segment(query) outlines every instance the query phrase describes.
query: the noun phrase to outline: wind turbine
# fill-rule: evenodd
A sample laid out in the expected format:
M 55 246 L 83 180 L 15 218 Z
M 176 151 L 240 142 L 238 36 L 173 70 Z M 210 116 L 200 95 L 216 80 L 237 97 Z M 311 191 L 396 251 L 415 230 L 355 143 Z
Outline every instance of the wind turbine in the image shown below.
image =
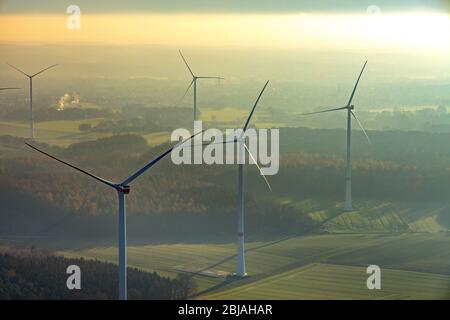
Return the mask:
M 272 191 L 270 184 L 264 175 L 255 158 L 250 151 L 245 142 L 245 138 L 244 136 L 252 116 L 263 93 L 269 82 L 267 81 L 259 94 L 249 115 L 243 127 L 242 132 L 239 137 L 234 140 L 234 143 L 237 143 L 238 147 L 238 222 L 237 245 L 237 255 L 236 276 L 244 277 L 247 275 L 245 261 L 244 216 L 244 164 L 244 148 L 258 168 L 270 191 Z
M 33 89 L 32 91 L 33 83 L 33 78 L 38 75 L 49 69 L 54 67 L 58 65 L 56 64 L 55 64 L 45 68 L 34 74 L 30 75 L 24 72 L 18 68 L 8 63 L 7 63 L 9 66 L 16 70 L 24 75 L 29 78 L 29 84 L 30 104 L 30 139 L 34 139 L 34 127 L 33 106 L 33 95 L 32 97 Z
M 174 149 L 189 140 L 197 134 L 195 134 L 190 137 L 173 146 L 138 170 L 123 181 L 119 183 L 114 183 L 90 173 L 82 169 L 60 159 L 35 147 L 28 143 L 24 143 L 31 148 L 53 159 L 87 175 L 96 180 L 116 190 L 118 195 L 118 242 L 119 278 L 119 300 L 127 300 L 127 281 L 126 248 L 126 216 L 125 195 L 130 193 L 130 184 L 141 175 L 148 170 L 167 155 Z
M 352 117 L 355 119 L 362 130 L 367 139 L 370 144 L 371 142 L 362 124 L 356 115 L 354 111 L 354 105 L 352 105 L 352 101 L 354 97 L 358 84 L 368 62 L 367 60 L 364 64 L 358 77 L 348 102 L 346 106 L 329 109 L 321 111 L 301 114 L 302 115 L 309 115 L 342 110 L 347 110 L 347 154 L 346 175 L 345 200 L 344 211 L 352 211 L 351 181 L 351 141 L 352 143 L 351 134 L 351 121 Z
M 186 90 L 182 98 L 183 99 L 193 84 L 194 88 L 193 89 L 193 118 L 195 122 L 197 119 L 197 80 L 202 79 L 214 79 L 223 80 L 225 79 L 221 77 L 205 76 L 196 76 L 188 64 L 181 51 L 180 49 L 179 52 L 181 56 L 181 57 L 189 71 L 192 77 L 192 80 Z
M 12 87 L 0 87 L 0 91 L 7 90 L 11 90 L 20 89 L 22 88 Z

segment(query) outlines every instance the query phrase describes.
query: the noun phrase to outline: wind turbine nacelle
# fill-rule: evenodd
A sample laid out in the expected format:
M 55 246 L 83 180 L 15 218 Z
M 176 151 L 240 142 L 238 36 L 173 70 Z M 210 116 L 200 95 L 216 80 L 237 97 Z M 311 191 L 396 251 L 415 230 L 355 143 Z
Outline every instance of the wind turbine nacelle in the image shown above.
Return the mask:
M 120 192 L 125 194 L 129 194 L 130 192 L 130 186 L 120 186 L 119 191 Z
M 354 105 L 350 105 L 350 110 L 354 110 Z

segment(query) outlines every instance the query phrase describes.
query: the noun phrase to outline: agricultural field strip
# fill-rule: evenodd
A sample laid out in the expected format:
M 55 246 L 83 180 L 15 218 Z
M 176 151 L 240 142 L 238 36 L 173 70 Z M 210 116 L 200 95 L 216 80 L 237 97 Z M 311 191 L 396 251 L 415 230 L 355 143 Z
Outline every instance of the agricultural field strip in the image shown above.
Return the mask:
M 448 298 L 448 288 L 450 284 L 450 276 L 446 276 L 391 269 L 385 269 L 385 284 L 382 291 L 369 291 L 365 286 L 366 273 L 365 268 L 359 267 L 314 263 L 301 268 L 285 272 L 256 282 L 213 294 L 198 297 L 208 299 L 266 299 L 270 298 L 281 299 L 356 299 L 364 298 L 377 299 L 402 299 L 413 298 L 431 299 L 435 298 L 442 299 Z M 303 288 L 300 292 L 298 288 Z
M 366 244 L 359 243 L 358 245 L 352 244 L 346 246 L 340 249 L 333 248 L 329 249 L 324 252 L 319 252 L 311 255 L 299 261 L 273 269 L 269 272 L 264 272 L 256 274 L 243 280 L 232 282 L 221 287 L 220 290 L 225 290 L 229 288 L 232 288 L 238 285 L 243 285 L 255 282 L 274 275 L 275 274 L 283 273 L 291 270 L 303 267 L 310 264 L 319 262 L 324 259 L 328 259 L 335 256 L 345 254 L 364 247 Z M 398 239 L 393 239 L 389 241 L 395 241 Z M 386 243 L 385 241 L 381 241 L 382 243 Z M 376 244 L 373 246 L 377 246 L 380 244 Z
M 310 236 L 292 239 L 279 243 L 258 248 L 262 243 L 251 244 L 247 252 L 249 270 L 261 269 L 261 273 L 257 273 L 246 279 L 238 282 L 226 283 L 218 289 L 223 290 L 235 286 L 253 282 L 278 273 L 284 272 L 313 263 L 322 262 L 335 264 L 335 260 L 341 255 L 350 257 L 356 254 L 362 254 L 361 250 L 375 251 L 379 248 L 388 246 L 388 244 L 403 240 L 406 241 L 417 236 L 412 234 L 405 234 L 389 237 L 372 235 L 368 237 L 355 235 L 347 236 L 336 236 L 339 238 L 333 240 L 333 236 Z M 177 244 L 175 245 L 160 245 L 144 247 L 130 247 L 130 266 L 150 271 L 157 271 L 174 274 L 178 271 L 187 271 L 210 270 L 209 266 L 214 265 L 226 258 L 234 256 L 234 245 L 218 245 L 214 246 L 206 245 Z M 107 248 L 91 249 L 72 252 L 71 255 L 102 259 L 114 262 L 116 254 L 116 248 L 111 247 Z M 232 258 L 223 263 L 220 263 L 211 270 L 220 268 L 226 271 L 232 271 L 236 261 Z M 198 274 L 194 277 L 203 283 L 218 284 L 215 279 L 207 280 L 207 276 L 203 274 Z M 327 247 L 330 240 L 335 244 L 332 248 Z M 401 266 L 401 269 L 408 269 L 409 265 Z M 298 250 L 303 255 L 299 261 Z M 298 247 L 298 241 L 302 242 L 302 246 Z M 279 257 L 284 257 L 281 262 Z M 340 246 L 337 250 L 335 245 Z M 358 265 L 364 264 L 359 261 Z M 217 263 L 212 263 L 213 259 Z

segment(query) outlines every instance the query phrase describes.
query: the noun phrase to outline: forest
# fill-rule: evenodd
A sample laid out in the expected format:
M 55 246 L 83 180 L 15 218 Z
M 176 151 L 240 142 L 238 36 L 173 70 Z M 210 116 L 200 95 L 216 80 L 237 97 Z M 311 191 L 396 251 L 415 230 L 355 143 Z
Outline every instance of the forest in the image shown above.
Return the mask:
M 116 265 L 95 260 L 77 259 L 72 259 L 56 256 L 46 251 L 32 247 L 28 249 L 21 249 L 5 247 L 0 247 L 0 300 L 11 299 L 25 299 L 29 300 L 40 299 L 58 300 L 63 299 L 83 300 L 87 299 L 92 300 L 117 299 L 118 274 Z M 129 299 L 137 300 L 144 299 L 148 300 L 157 299 L 185 299 L 195 291 L 195 284 L 187 275 L 180 275 L 173 279 L 162 277 L 155 272 L 149 273 L 133 268 L 128 268 L 128 289 Z M 80 267 L 82 273 L 81 282 L 81 289 L 68 290 L 66 283 L 67 277 L 66 270 L 69 265 L 76 265 Z
M 3 234 L 56 235 L 113 236 L 116 230 L 116 194 L 102 185 L 23 146 L 22 138 L 0 137 L 2 145 L 21 150 L 14 159 L 0 158 L 0 175 L 1 203 L 0 229 Z M 320 130 L 301 128 L 282 128 L 280 132 L 281 147 L 280 170 L 277 175 L 268 177 L 274 192 L 268 190 L 255 167 L 247 165 L 245 171 L 245 201 L 247 230 L 254 235 L 276 235 L 313 231 L 315 223 L 303 208 L 284 200 L 288 198 L 306 199 L 313 198 L 333 199 L 338 203 L 342 201 L 344 181 L 345 130 Z M 237 167 L 233 165 L 189 165 L 175 166 L 167 157 L 134 183 L 127 201 L 130 233 L 138 237 L 165 235 L 231 234 L 235 227 Z M 387 132 L 369 131 L 373 144 L 366 143 L 361 132 L 354 131 L 353 194 L 356 199 L 413 203 L 424 202 L 448 202 L 450 186 L 450 134 L 417 132 Z M 168 147 L 168 143 L 148 148 L 146 140 L 137 135 L 119 135 L 108 138 L 73 144 L 66 148 L 37 144 L 42 148 L 111 181 L 120 181 Z

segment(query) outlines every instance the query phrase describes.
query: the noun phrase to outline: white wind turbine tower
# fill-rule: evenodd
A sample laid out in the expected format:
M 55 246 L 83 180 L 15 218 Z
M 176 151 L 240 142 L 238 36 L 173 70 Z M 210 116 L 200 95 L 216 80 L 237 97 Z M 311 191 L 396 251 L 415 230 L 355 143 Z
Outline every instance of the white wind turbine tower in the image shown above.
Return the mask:
M 120 183 L 114 183 L 90 173 L 69 163 L 55 157 L 27 143 L 25 144 L 33 149 L 45 155 L 70 167 L 81 172 L 102 183 L 116 190 L 118 195 L 118 245 L 119 285 L 119 300 L 127 300 L 127 275 L 126 252 L 126 216 L 125 195 L 130 193 L 130 184 L 137 178 L 166 156 L 173 150 L 186 142 L 196 135 L 195 134 L 170 148 L 151 161 Z
M 192 77 L 192 81 L 191 81 L 182 98 L 183 99 L 184 98 L 191 87 L 193 84 L 193 118 L 195 122 L 197 119 L 197 80 L 202 79 L 213 79 L 224 80 L 224 78 L 215 76 L 196 76 L 188 64 L 181 51 L 180 49 L 179 52 L 181 56 L 181 57 L 189 71 Z
M 43 69 L 38 72 L 34 74 L 30 75 L 24 72 L 18 68 L 8 63 L 7 63 L 9 66 L 16 70 L 24 75 L 29 78 L 29 92 L 30 98 L 29 96 L 30 102 L 30 139 L 34 139 L 34 127 L 33 106 L 33 78 L 38 75 L 49 69 L 54 67 L 58 65 L 56 64 L 55 64 Z
M 244 148 L 258 168 L 268 187 L 272 192 L 271 186 L 262 172 L 254 156 L 253 156 L 245 142 L 245 134 L 252 116 L 263 93 L 269 82 L 267 81 L 259 94 L 249 115 L 243 127 L 241 135 L 233 141 L 238 144 L 238 222 L 237 245 L 237 256 L 236 275 L 242 277 L 246 276 L 245 254 L 244 231 L 244 170 Z
M 351 104 L 361 77 L 368 62 L 366 61 L 358 77 L 348 102 L 346 106 L 334 108 L 316 112 L 306 113 L 301 115 L 308 115 L 329 112 L 343 110 L 347 110 L 347 158 L 346 169 L 345 200 L 344 211 L 353 211 L 352 205 L 351 186 L 351 171 L 352 167 L 351 162 L 351 141 L 352 143 L 351 134 L 351 120 L 353 116 L 362 130 L 368 141 L 370 144 L 370 140 L 362 124 L 356 115 L 354 111 L 354 105 Z

